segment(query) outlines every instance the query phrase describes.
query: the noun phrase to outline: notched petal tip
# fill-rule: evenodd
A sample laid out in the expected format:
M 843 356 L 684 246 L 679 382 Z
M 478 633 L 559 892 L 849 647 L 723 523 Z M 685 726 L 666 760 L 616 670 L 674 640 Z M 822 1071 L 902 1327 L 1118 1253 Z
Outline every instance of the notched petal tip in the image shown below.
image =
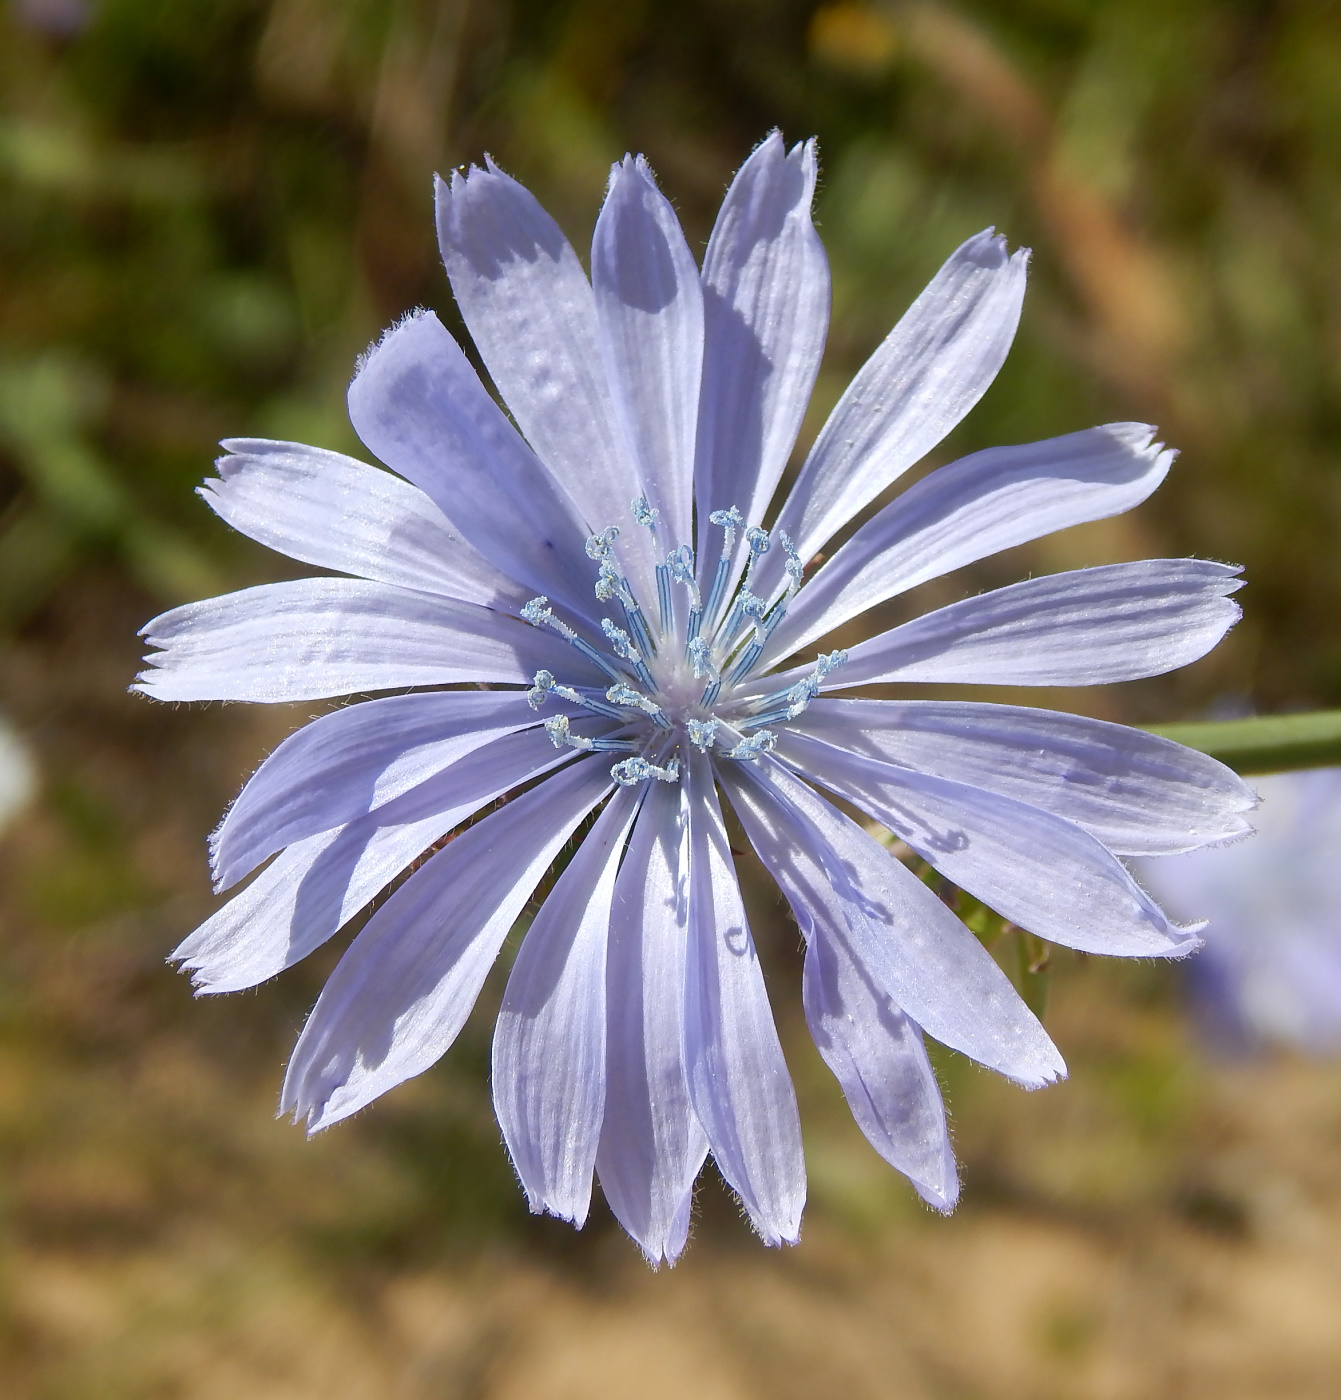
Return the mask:
M 1139 454 L 1157 455 L 1163 449 L 1163 444 L 1155 441 L 1158 428 L 1154 425 L 1137 421 L 1116 421 L 1096 426 L 1092 431 L 1109 437 L 1130 450 Z
M 583 1230 L 589 1216 L 590 1205 L 589 1200 L 585 1203 L 566 1206 L 562 1203 L 548 1201 L 527 1191 L 527 1202 L 530 1213 L 534 1215 L 547 1215 L 571 1225 L 577 1230 Z
M 817 138 L 813 136 L 794 142 L 789 148 L 786 144 L 784 135 L 780 127 L 775 126 L 755 146 L 744 164 L 757 159 L 770 162 L 783 162 L 813 167 L 817 161 L 818 145 Z
M 194 967 L 190 964 L 185 964 L 176 970 L 182 973 L 190 972 L 192 980 L 192 995 L 194 999 L 221 996 L 250 989 L 250 985 L 221 984 L 210 980 L 203 968 Z
M 994 226 L 989 226 L 962 243 L 952 256 L 951 260 L 974 262 L 985 268 L 995 270 L 1005 265 L 1009 258 L 1007 239 L 1004 235 L 997 233 Z
M 1064 1060 L 1056 1046 L 1039 1023 L 1039 1028 L 1042 1032 L 1052 1053 L 1046 1060 L 1035 1059 L 1030 1073 L 1011 1073 L 1007 1071 L 997 1071 L 1030 1093 L 1045 1088 L 1069 1078 L 1069 1072 Z
M 486 189 L 496 181 L 517 184 L 515 180 L 497 165 L 490 153 L 484 152 L 481 163 L 472 162 L 452 167 L 448 180 L 439 174 L 434 175 L 435 202 L 439 203 L 438 212 L 440 219 L 455 199 L 467 199 L 481 188 Z
M 333 1114 L 328 1112 L 329 1103 L 327 1101 L 306 1106 L 299 1104 L 293 1106 L 291 1119 L 292 1125 L 297 1126 L 302 1122 L 305 1135 L 309 1140 L 352 1114 L 353 1110 L 349 1113 L 337 1113 Z M 282 1106 L 276 1117 L 283 1116 L 287 1110 Z
M 692 1211 L 692 1188 L 690 1195 L 682 1210 L 682 1215 L 673 1220 L 664 1238 L 646 1239 L 631 1236 L 651 1269 L 656 1273 L 663 1264 L 669 1268 L 674 1268 L 682 1256 L 687 1245 L 690 1231 L 690 1219 Z
M 743 164 L 756 160 L 767 160 L 775 158 L 779 153 L 784 156 L 788 154 L 780 127 L 775 126 L 757 143 Z
M 960 245 L 951 256 L 947 263 L 963 262 L 975 264 L 987 271 L 999 271 L 1008 265 L 1019 273 L 1026 270 L 1032 251 L 1028 246 L 1020 246 L 1014 253 L 1010 253 L 1006 235 L 997 233 L 994 226 L 989 226 Z
M 625 182 L 631 182 L 658 190 L 656 179 L 643 153 L 625 153 L 622 158 L 612 163 L 606 185 L 606 196 L 607 202 L 618 190 L 622 194 Z
M 1037 1079 L 1029 1079 L 1021 1078 L 1013 1080 L 1028 1092 L 1032 1092 L 1049 1087 L 1068 1078 L 1069 1073 L 1064 1064 L 1054 1070 L 1050 1070 Z

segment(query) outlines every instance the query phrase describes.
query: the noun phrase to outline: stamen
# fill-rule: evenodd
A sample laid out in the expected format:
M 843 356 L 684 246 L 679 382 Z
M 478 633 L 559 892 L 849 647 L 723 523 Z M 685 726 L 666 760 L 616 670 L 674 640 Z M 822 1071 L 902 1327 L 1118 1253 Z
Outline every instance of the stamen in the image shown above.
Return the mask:
M 708 752 L 712 747 L 720 723 L 717 719 L 713 718 L 705 721 L 689 719 L 686 726 L 690 742 L 703 752 Z
M 610 718 L 625 720 L 627 716 L 618 708 L 592 696 L 583 694 L 571 687 L 556 683 L 551 673 L 542 669 L 535 674 L 533 687 L 527 692 L 527 702 L 535 711 L 541 709 L 551 693 L 573 704 Z
M 716 567 L 705 614 L 710 618 L 715 616 L 722 601 L 730 569 L 730 559 L 734 549 L 736 533 L 743 525 L 743 518 L 736 506 L 712 512 L 709 517 L 710 522 L 722 528 L 724 532 L 722 552 Z
M 766 610 L 765 602 L 743 585 L 736 595 L 735 601 L 723 629 L 723 639 L 727 647 L 731 646 L 740 630 L 743 622 L 748 618 L 754 622 L 756 633 L 756 639 L 762 641 L 766 635 L 762 630 L 760 621 Z
M 647 656 L 655 654 L 656 648 L 645 617 L 626 581 L 622 580 L 623 585 L 619 600 L 626 620 L 635 635 L 636 643 Z
M 736 533 L 743 525 L 743 518 L 735 505 L 727 509 L 712 512 L 709 517 L 710 522 L 721 527 L 724 531 L 723 555 L 730 555 L 734 547 Z
M 753 623 L 756 640 L 761 644 L 766 638 L 762 620 L 767 610 L 767 606 L 764 600 L 746 589 L 741 590 L 739 606 L 742 616 L 749 619 Z
M 770 753 L 776 745 L 776 735 L 771 731 L 762 728 L 726 752 L 726 757 L 740 761 L 756 761 L 761 754 Z
M 759 711 L 744 723 L 749 727 L 783 720 L 795 720 L 819 694 L 824 679 L 848 660 L 848 651 L 841 649 L 829 653 L 820 655 L 811 674 L 801 679 L 787 690 L 774 692 L 762 698 Z
M 599 652 L 552 612 L 548 597 L 541 595 L 530 600 L 522 609 L 522 618 L 537 628 L 548 627 L 556 632 L 614 681 L 621 680 L 620 672 Z
M 545 729 L 555 749 L 570 747 L 589 752 L 636 752 L 640 746 L 636 741 L 602 738 L 593 739 L 571 733 L 568 716 L 558 715 L 545 721 Z
M 701 597 L 694 575 L 694 554 L 689 545 L 681 545 L 667 555 L 666 564 L 675 580 L 685 586 L 689 593 L 691 603 L 694 608 L 701 608 Z
M 612 597 L 617 597 L 626 611 L 637 608 L 629 582 L 608 559 L 601 562 L 595 589 L 596 595 L 602 601 L 607 601 Z
M 709 709 L 715 704 L 720 692 L 722 683 L 720 678 L 714 678 L 706 685 L 698 703 L 701 708 Z
M 707 641 L 701 637 L 693 637 L 687 647 L 688 658 L 692 665 L 694 678 L 708 677 L 716 679 L 718 674 L 711 661 L 711 648 Z
M 620 574 L 611 559 L 611 549 L 619 528 L 611 526 L 600 534 L 589 537 L 586 546 L 588 555 L 601 563 L 594 589 L 597 599 L 603 603 L 617 597 L 631 627 L 637 636 L 639 644 L 648 655 L 654 653 L 655 647 L 645 620 L 628 580 Z
M 656 766 L 640 756 L 621 761 L 611 767 L 611 776 L 620 786 L 632 787 L 647 779 L 652 778 L 667 782 L 674 782 L 679 780 L 679 758 L 672 758 L 664 767 Z
M 726 676 L 727 683 L 734 684 L 743 679 L 748 673 L 763 652 L 763 646 L 757 639 L 752 641 L 739 653 Z
M 757 727 L 771 723 L 794 720 L 802 713 L 816 694 L 817 688 L 813 686 L 812 678 L 807 677 L 799 681 L 782 694 L 783 704 L 752 716 L 742 727 Z
M 658 727 L 668 730 L 672 729 L 673 725 L 662 709 L 649 699 L 625 684 L 618 683 L 611 686 L 606 692 L 606 698 L 613 704 L 640 711 L 650 717 Z
M 767 620 L 769 633 L 779 624 L 786 613 L 788 604 L 799 588 L 803 580 L 804 566 L 792 541 L 785 531 L 779 531 L 779 541 L 787 557 L 785 569 L 788 582 L 783 593 L 774 604 Z
M 533 680 L 533 686 L 527 693 L 527 703 L 534 710 L 540 710 L 547 700 L 549 693 L 555 689 L 555 680 L 551 672 L 544 670 L 540 670 L 535 673 Z
M 729 574 L 730 558 L 725 551 L 717 563 L 709 595 L 707 612 L 710 616 L 715 615 L 724 595 Z
M 746 541 L 751 554 L 744 578 L 744 586 L 748 591 L 760 557 L 767 553 L 771 545 L 770 535 L 759 527 L 751 527 L 746 533 Z
M 617 655 L 632 664 L 641 683 L 651 690 L 657 689 L 656 683 L 648 668 L 642 653 L 625 631 L 608 619 L 601 619 L 601 626 L 605 635 L 610 641 Z
M 617 655 L 629 661 L 640 659 L 637 649 L 633 644 L 627 632 L 619 628 L 609 619 L 601 619 L 602 631 L 610 641 Z
M 661 634 L 665 635 L 670 632 L 672 624 L 671 572 L 667 564 L 657 564 L 656 569 L 656 576 L 658 596 L 658 608 Z
M 789 598 L 801 584 L 803 577 L 804 567 L 799 555 L 791 539 L 785 531 L 779 531 L 779 542 L 788 558 L 785 568 L 789 581 L 787 592 L 785 596 Z
M 570 630 L 554 616 L 547 596 L 541 595 L 530 600 L 522 609 L 522 618 L 532 625 L 538 627 L 550 625 L 565 632 Z
M 590 535 L 586 542 L 586 552 L 589 558 L 596 561 L 605 561 L 610 558 L 614 541 L 618 537 L 619 531 L 617 526 L 611 525 L 598 534 Z

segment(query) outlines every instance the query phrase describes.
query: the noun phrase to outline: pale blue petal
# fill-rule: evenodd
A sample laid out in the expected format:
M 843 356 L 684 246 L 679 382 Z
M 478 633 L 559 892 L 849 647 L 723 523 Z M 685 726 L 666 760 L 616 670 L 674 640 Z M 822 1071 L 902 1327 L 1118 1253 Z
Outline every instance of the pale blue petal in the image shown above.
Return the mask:
M 930 612 L 849 649 L 847 661 L 824 680 L 824 691 L 885 682 L 918 682 L 1053 686 L 1076 686 L 1124 681 L 1162 674 L 1197 660 L 1217 644 L 1242 613 L 1227 596 L 1242 586 L 1237 567 L 1194 559 L 1142 561 L 1103 566 L 1028 579 Z M 808 665 L 777 676 L 758 677 L 737 689 L 742 697 L 783 688 L 811 673 Z
M 682 1061 L 681 1040 L 688 919 L 688 843 L 678 786 L 656 782 L 650 784 L 615 888 L 607 966 L 607 1039 L 606 1106 L 597 1158 L 598 1176 L 609 1207 L 653 1264 L 674 1263 L 685 1243 L 694 1182 L 708 1152 L 707 1140 L 692 1107 Z
M 1025 287 L 1027 252 L 1007 256 L 1006 242 L 988 230 L 968 240 L 953 254 L 853 380 L 819 435 L 776 523 L 791 536 L 803 559 L 809 559 L 836 531 L 949 433 L 979 400 L 997 374 L 1016 332 Z
M 407 866 L 457 823 L 454 813 L 444 812 L 414 822 L 377 827 L 365 822 L 356 828 L 338 827 L 292 845 L 178 946 L 170 957 L 190 973 L 198 995 L 220 994 L 257 986 L 302 959 L 334 934 Z
M 433 1065 L 456 1039 L 508 932 L 539 881 L 575 827 L 611 788 L 608 760 L 598 757 L 579 760 L 462 833 L 421 867 L 374 915 L 345 953 L 328 980 L 299 1039 L 286 1075 L 280 1109 L 307 1120 L 310 1132 L 320 1130 L 358 1111 L 383 1093 Z
M 257 878 L 184 941 L 172 956 L 190 970 L 199 994 L 241 990 L 274 976 L 321 945 L 429 847 L 499 796 L 573 759 L 575 750 L 556 751 L 542 731 L 524 731 L 477 751 L 366 817 L 307 838 L 284 850 Z
M 722 778 L 742 819 L 753 817 L 749 830 L 765 864 L 795 907 L 807 905 L 816 921 L 823 919 L 844 930 L 853 951 L 875 983 L 929 1035 L 1032 1089 L 1064 1075 L 1066 1069 L 1054 1045 L 985 948 L 922 881 L 858 826 L 781 765 L 769 759 L 723 771 Z
M 594 295 L 577 257 L 561 231 L 528 190 L 487 161 L 487 168 L 453 173 L 450 184 L 436 181 L 437 223 L 440 248 L 459 310 L 493 381 L 526 438 L 567 492 L 593 532 L 613 523 L 625 525 L 636 477 L 615 413 L 600 350 Z M 627 531 L 621 548 L 635 563 L 635 581 L 643 587 L 650 581 L 651 542 L 645 531 Z
M 645 160 L 628 156 L 612 170 L 609 190 L 596 225 L 592 250 L 592 281 L 598 316 L 598 338 L 616 415 L 633 456 L 642 493 L 661 514 L 666 548 L 691 541 L 693 470 L 704 335 L 703 300 L 697 268 L 672 207 L 658 189 Z M 606 507 L 627 531 L 626 502 L 613 501 Z
M 776 131 L 759 146 L 737 173 L 723 201 L 706 251 L 702 275 L 705 318 L 704 365 L 695 474 L 700 552 L 706 561 L 720 545 L 720 536 L 709 523 L 710 512 L 738 506 L 748 523 L 760 524 L 793 448 L 820 363 L 828 323 L 830 286 L 827 258 L 811 218 L 817 165 L 814 140 L 787 149 Z
M 1154 429 L 1138 423 L 1117 423 L 1027 445 L 985 449 L 935 471 L 912 486 L 855 533 L 800 591 L 771 639 L 763 660 L 790 654 L 871 607 L 927 581 L 1001 551 L 1070 526 L 1119 514 L 1142 502 L 1163 480 L 1175 454 L 1154 441 Z
M 241 700 L 278 703 L 413 686 L 484 682 L 529 684 L 540 667 L 578 676 L 578 684 L 600 682 L 600 673 L 557 636 L 480 606 L 363 580 L 316 578 L 260 586 L 178 607 L 152 620 L 141 632 L 150 646 L 162 649 L 146 657 L 149 668 L 138 677 L 136 688 L 158 700 Z
M 528 930 L 508 980 L 493 1039 L 492 1076 L 494 1106 L 512 1160 L 534 1213 L 545 1211 L 581 1227 L 587 1215 L 605 1102 L 606 1034 L 606 955 L 611 906 L 620 859 L 638 806 L 637 788 L 620 787 L 579 846 Z
M 458 344 L 432 313 L 419 312 L 397 325 L 367 354 L 348 390 L 349 418 L 362 441 L 383 462 L 422 489 L 483 557 L 534 592 L 554 598 L 582 617 L 597 616 L 593 592 L 594 568 L 585 555 L 586 525 L 570 497 L 521 438 L 481 382 Z
M 937 1209 L 948 1214 L 958 1200 L 959 1182 L 939 1087 L 919 1029 L 875 983 L 840 932 L 817 925 L 808 943 L 804 966 L 803 997 L 807 1022 L 819 1052 L 839 1082 L 857 1124 L 879 1155 L 911 1180 L 921 1196 Z
M 758 1233 L 767 1245 L 796 1242 L 805 1196 L 805 1170 L 795 1095 L 776 1031 L 758 958 L 750 933 L 707 757 L 694 751 L 687 764 L 686 793 L 690 839 L 689 931 L 685 994 L 684 1059 L 691 1100 L 706 1133 L 719 1171 L 740 1197 Z
M 1043 810 L 993 792 L 851 754 L 796 733 L 784 733 L 777 750 L 788 761 L 885 825 L 947 878 L 1014 923 L 1044 939 L 1089 952 L 1112 956 L 1181 957 L 1201 946 L 1193 931 L 1173 925 L 1111 852 L 1081 827 Z
M 515 612 L 532 594 L 483 559 L 423 492 L 400 477 L 337 453 L 297 444 L 235 438 L 222 444 L 230 454 L 217 460 L 218 478 L 206 480 L 199 492 L 209 506 L 231 526 L 268 547 L 309 564 L 382 582 Z
M 290 843 L 357 819 L 421 783 L 474 750 L 509 733 L 539 724 L 542 718 L 527 704 L 525 691 L 449 691 L 381 698 L 345 708 L 314 720 L 284 741 L 248 781 L 211 840 L 216 889 L 226 889 L 271 855 Z
M 1245 815 L 1257 805 L 1253 790 L 1229 768 L 1206 755 L 1141 730 L 1066 713 L 976 702 L 819 699 L 792 723 L 791 728 L 848 751 L 1005 794 L 1075 822 L 1119 855 L 1172 854 L 1247 835 L 1252 828 Z
M 907 1017 L 853 950 L 849 928 L 856 922 L 858 943 L 870 941 L 869 920 L 863 902 L 846 899 L 845 876 L 834 882 L 825 868 L 825 855 L 836 869 L 841 864 L 821 835 L 785 802 L 777 788 L 789 781 L 779 769 L 775 782 L 745 772 L 728 778 L 727 787 L 749 839 L 787 897 L 807 944 L 803 986 L 807 1020 L 819 1052 L 839 1081 L 857 1123 L 880 1155 L 911 1179 L 921 1195 L 940 1210 L 952 1209 L 959 1188 L 940 1092 L 917 1026 Z M 899 928 L 880 927 L 875 937 L 898 936 Z

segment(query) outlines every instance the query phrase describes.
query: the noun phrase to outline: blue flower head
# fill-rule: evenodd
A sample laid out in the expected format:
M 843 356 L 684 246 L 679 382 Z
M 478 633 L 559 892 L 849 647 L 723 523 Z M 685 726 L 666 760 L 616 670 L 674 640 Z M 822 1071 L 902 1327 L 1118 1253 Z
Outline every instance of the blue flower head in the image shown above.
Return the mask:
M 1145 733 L 1045 710 L 966 702 L 850 698 L 884 682 L 1075 686 L 1158 675 L 1206 653 L 1236 619 L 1237 569 L 1198 560 L 1143 561 L 1039 577 L 959 602 L 845 647 L 819 645 L 870 608 L 993 552 L 1137 505 L 1161 482 L 1173 457 L 1143 424 L 1122 423 L 969 456 L 935 470 L 874 513 L 808 578 L 804 565 L 956 427 L 992 382 L 1016 333 L 1027 263 L 989 229 L 957 249 L 842 396 L 788 491 L 779 490 L 818 368 L 827 327 L 830 275 L 812 220 L 814 142 L 787 149 L 775 132 L 746 161 L 727 193 L 700 268 L 643 159 L 616 164 L 595 232 L 590 275 L 534 197 L 490 162 L 437 185 L 437 232 L 459 309 L 510 419 L 434 314 L 419 311 L 392 328 L 362 361 L 348 394 L 353 427 L 384 468 L 289 442 L 232 440 L 203 496 L 225 521 L 264 544 L 336 574 L 265 586 L 175 609 L 152 622 L 142 691 L 161 700 L 289 701 L 394 690 L 313 721 L 279 746 L 246 786 L 211 840 L 219 889 L 265 869 L 175 951 L 205 994 L 253 986 L 307 955 L 435 846 L 350 942 L 304 1027 L 284 1081 L 283 1106 L 323 1130 L 434 1063 L 458 1036 L 506 936 L 574 830 L 600 811 L 532 922 L 510 974 L 493 1041 L 493 1090 L 498 1119 L 531 1206 L 582 1224 L 596 1175 L 614 1213 L 654 1263 L 682 1252 L 695 1180 L 709 1151 L 766 1243 L 796 1240 L 806 1191 L 799 1118 L 723 826 L 723 798 L 790 904 L 806 943 L 802 992 L 809 1028 L 870 1143 L 939 1210 L 953 1207 L 959 1186 L 924 1032 L 1031 1088 L 1065 1073 L 1059 1052 L 981 944 L 925 884 L 831 800 L 865 812 L 954 882 L 1038 937 L 1097 953 L 1178 957 L 1198 945 L 1136 885 L 1120 858 L 1216 843 L 1243 833 L 1253 795 L 1217 762 Z
M 1259 834 L 1251 843 L 1194 851 L 1174 859 L 1142 861 L 1137 873 L 1173 911 L 1206 915 L 1205 949 L 1189 968 L 1195 1007 L 1203 1030 L 1214 1048 L 1234 1052 L 1252 1051 L 1272 1042 L 1317 1055 L 1341 1053 L 1341 768 L 1276 774 L 1253 780 L 1262 800 L 1256 819 Z

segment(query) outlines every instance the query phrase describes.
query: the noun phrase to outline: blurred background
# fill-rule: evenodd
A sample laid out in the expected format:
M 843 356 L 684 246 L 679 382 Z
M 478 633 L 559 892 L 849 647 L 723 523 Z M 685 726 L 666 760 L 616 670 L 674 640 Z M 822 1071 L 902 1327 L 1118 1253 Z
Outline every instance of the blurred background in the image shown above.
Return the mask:
M 746 877 L 805 1124 L 812 1200 L 800 1249 L 765 1252 L 709 1170 L 690 1247 L 677 1269 L 652 1275 L 599 1202 L 584 1232 L 526 1215 L 486 1095 L 491 988 L 463 1040 L 438 1067 L 313 1143 L 273 1116 L 284 1058 L 339 946 L 250 994 L 197 1003 L 163 957 L 210 909 L 204 837 L 259 758 L 318 707 L 162 707 L 129 695 L 142 622 L 168 605 L 300 571 L 227 531 L 192 494 L 225 435 L 283 436 L 357 452 L 342 410 L 353 359 L 392 317 L 425 303 L 458 327 L 433 243 L 430 174 L 490 153 L 534 190 L 582 249 L 614 158 L 644 150 L 700 250 L 729 176 L 768 129 L 821 140 L 820 228 L 834 269 L 834 323 L 807 440 L 849 377 L 955 245 L 989 223 L 1034 250 L 1031 290 L 1015 350 L 996 386 L 937 458 L 1124 418 L 1154 422 L 1183 453 L 1166 488 L 1130 517 L 1073 530 L 928 587 L 926 604 L 1037 572 L 1155 554 L 1193 554 L 1247 565 L 1246 619 L 1210 658 L 1175 676 L 1116 690 L 1015 697 L 1137 723 L 1341 704 L 1341 6 L 1324 0 L 868 0 L 0 0 L 0 710 L 13 733 L 0 750 L 0 1392 L 24 1400 L 588 1397 L 1002 1397 L 1335 1397 L 1341 1382 L 1341 1069 L 1284 1052 L 1220 1060 L 1199 1047 L 1175 969 L 1055 955 L 1047 1021 L 1072 1069 L 1068 1084 L 1029 1096 L 947 1054 L 939 1058 L 965 1178 L 964 1204 L 949 1222 L 930 1214 L 861 1139 L 799 1021 L 797 937 L 764 882 Z

